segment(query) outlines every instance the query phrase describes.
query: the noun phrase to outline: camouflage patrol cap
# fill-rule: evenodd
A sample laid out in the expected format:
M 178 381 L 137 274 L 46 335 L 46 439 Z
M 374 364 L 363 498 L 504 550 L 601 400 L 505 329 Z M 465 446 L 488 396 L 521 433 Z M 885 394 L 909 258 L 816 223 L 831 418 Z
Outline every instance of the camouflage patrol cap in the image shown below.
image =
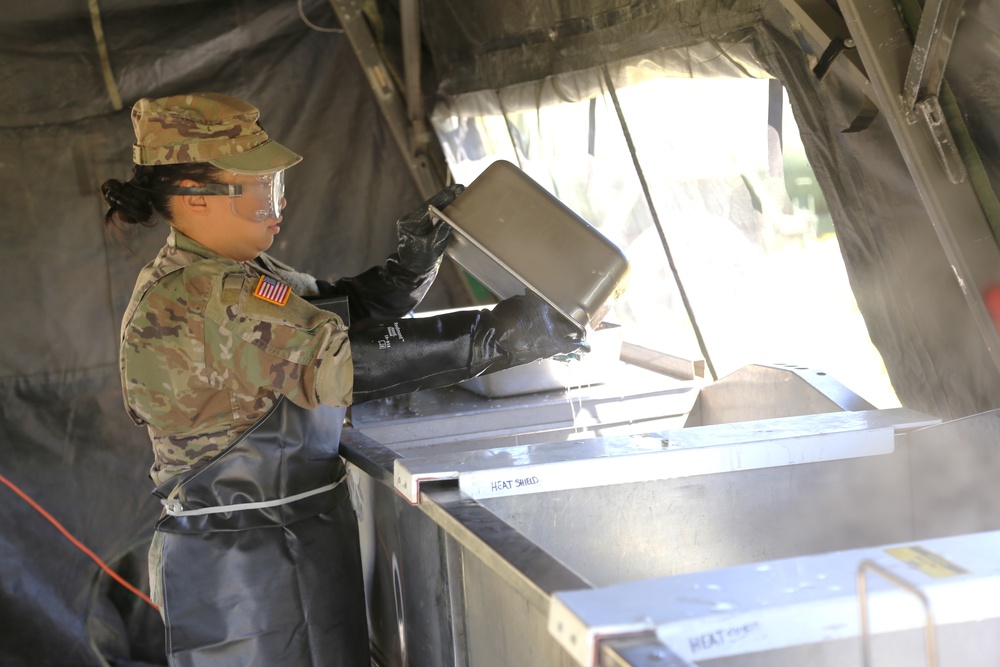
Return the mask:
M 259 109 L 239 99 L 218 93 L 199 93 L 151 99 L 143 97 L 132 108 L 132 120 L 136 136 L 132 157 L 137 165 L 151 165 L 206 162 L 222 169 L 238 173 L 255 174 L 271 172 L 293 166 L 303 158 L 270 138 L 258 124 Z

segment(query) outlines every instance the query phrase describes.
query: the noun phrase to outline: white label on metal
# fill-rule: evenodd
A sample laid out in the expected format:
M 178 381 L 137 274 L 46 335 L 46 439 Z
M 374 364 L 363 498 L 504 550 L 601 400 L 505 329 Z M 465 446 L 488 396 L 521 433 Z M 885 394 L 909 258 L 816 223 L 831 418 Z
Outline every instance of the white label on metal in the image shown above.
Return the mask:
M 480 499 L 684 477 L 706 474 L 808 463 L 871 455 L 892 453 L 894 446 L 894 430 L 890 427 L 860 431 L 846 431 L 800 437 L 724 445 L 668 448 L 661 451 L 609 457 L 554 461 L 541 464 L 479 470 L 459 470 L 458 478 L 461 490 L 472 498 Z

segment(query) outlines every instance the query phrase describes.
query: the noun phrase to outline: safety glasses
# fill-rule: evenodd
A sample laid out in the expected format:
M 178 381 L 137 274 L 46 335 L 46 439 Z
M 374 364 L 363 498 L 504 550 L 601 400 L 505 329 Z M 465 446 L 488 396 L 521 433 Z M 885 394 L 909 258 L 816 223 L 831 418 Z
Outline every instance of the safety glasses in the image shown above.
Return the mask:
M 284 169 L 273 173 L 254 175 L 240 175 L 240 183 L 211 183 L 200 186 L 186 187 L 174 186 L 162 188 L 164 193 L 179 195 L 208 195 L 229 196 L 232 212 L 237 216 L 252 222 L 262 222 L 269 219 L 280 218 L 285 191 L 284 180 Z

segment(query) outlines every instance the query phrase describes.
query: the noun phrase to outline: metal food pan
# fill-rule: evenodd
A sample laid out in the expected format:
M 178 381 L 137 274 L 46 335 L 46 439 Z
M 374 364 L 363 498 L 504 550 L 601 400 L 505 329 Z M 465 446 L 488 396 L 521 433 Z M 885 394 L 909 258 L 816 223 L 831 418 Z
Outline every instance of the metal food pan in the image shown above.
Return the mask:
M 432 207 L 432 213 L 449 223 L 454 231 L 446 253 L 501 299 L 524 293 L 526 288 L 535 292 L 561 313 L 585 329 L 595 329 L 625 289 L 630 267 L 622 252 L 597 230 L 511 163 L 499 160 L 491 165 L 443 212 Z

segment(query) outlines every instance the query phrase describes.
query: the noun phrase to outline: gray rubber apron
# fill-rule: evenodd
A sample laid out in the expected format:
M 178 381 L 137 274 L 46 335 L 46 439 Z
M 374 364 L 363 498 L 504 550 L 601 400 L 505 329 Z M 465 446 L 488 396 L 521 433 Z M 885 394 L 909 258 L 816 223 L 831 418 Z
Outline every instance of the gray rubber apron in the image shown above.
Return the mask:
M 369 667 L 370 659 L 362 571 L 355 516 L 346 483 L 336 484 L 345 474 L 345 465 L 338 455 L 338 443 L 345 410 L 323 407 L 307 411 L 283 399 L 246 433 L 206 465 L 159 486 L 154 493 L 170 502 L 169 513 L 156 526 L 162 552 L 161 562 L 162 612 L 166 626 L 167 651 L 172 666 L 240 665 Z M 252 502 L 254 509 L 218 509 Z

